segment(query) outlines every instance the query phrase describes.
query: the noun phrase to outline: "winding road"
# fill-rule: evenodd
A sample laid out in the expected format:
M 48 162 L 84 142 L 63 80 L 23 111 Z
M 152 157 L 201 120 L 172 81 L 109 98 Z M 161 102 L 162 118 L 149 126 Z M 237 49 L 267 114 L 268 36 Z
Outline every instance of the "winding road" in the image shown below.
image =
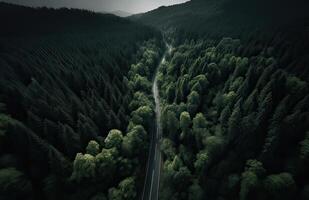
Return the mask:
M 155 109 L 156 123 L 155 130 L 152 135 L 149 154 L 146 175 L 145 180 L 142 197 L 142 200 L 158 200 L 159 196 L 160 177 L 161 169 L 161 159 L 160 142 L 162 135 L 162 130 L 160 121 L 161 115 L 160 101 L 158 88 L 157 83 L 157 72 L 156 72 L 152 90 L 155 102 Z M 167 50 L 164 54 L 161 60 L 157 69 L 165 62 L 166 55 L 170 53 L 172 48 L 167 44 L 166 43 L 167 49 Z

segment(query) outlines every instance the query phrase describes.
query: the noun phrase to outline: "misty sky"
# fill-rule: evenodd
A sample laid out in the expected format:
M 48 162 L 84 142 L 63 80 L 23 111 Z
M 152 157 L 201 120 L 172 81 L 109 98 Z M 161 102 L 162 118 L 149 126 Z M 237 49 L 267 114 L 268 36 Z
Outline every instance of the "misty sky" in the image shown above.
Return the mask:
M 6 2 L 30 6 L 36 6 L 59 7 L 63 7 L 82 8 L 90 10 L 99 11 L 113 11 L 120 10 L 132 13 L 136 13 L 148 11 L 156 8 L 163 5 L 170 5 L 175 4 L 182 3 L 189 0 L 0 0 Z

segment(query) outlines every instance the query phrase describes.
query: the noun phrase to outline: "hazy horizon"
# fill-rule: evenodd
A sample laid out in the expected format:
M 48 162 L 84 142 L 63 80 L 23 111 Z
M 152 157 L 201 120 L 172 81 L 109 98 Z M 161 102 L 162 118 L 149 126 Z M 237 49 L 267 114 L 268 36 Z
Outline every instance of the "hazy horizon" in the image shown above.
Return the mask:
M 161 6 L 165 6 L 182 3 L 189 0 L 0 0 L 1 2 L 5 2 L 34 7 L 44 7 L 42 6 L 57 8 L 64 7 L 73 8 L 77 8 L 91 10 L 98 12 L 124 11 L 133 14 L 145 12 L 155 9 Z

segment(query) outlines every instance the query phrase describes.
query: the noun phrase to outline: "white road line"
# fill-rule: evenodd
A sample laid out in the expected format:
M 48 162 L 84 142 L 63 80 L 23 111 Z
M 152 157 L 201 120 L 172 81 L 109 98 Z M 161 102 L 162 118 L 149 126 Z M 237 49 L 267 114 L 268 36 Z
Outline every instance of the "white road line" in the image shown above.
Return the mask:
M 153 184 L 154 170 L 153 168 L 151 182 L 150 193 L 149 196 L 151 200 L 151 198 L 152 188 Z
M 160 148 L 161 132 L 162 132 L 160 124 L 160 109 L 161 111 L 160 106 L 159 93 L 157 83 L 157 77 L 156 75 L 154 82 L 152 90 L 153 90 L 153 94 L 156 106 L 155 110 L 156 118 L 156 126 L 155 135 L 152 135 L 152 139 L 151 141 L 148 159 L 148 163 L 147 165 L 145 181 L 143 190 L 142 199 L 142 200 L 151 200 L 153 196 L 152 197 L 152 192 L 154 181 L 154 176 L 155 170 L 159 170 L 159 174 L 156 179 L 157 183 L 156 199 L 153 200 L 158 200 L 159 196 L 160 179 L 161 167 L 161 153 Z M 146 187 L 146 184 L 148 184 L 149 180 L 148 172 L 150 167 L 151 167 L 150 164 L 152 160 L 151 155 L 152 150 L 153 152 L 153 147 L 155 151 L 153 162 L 153 164 L 152 162 L 153 168 L 151 178 L 151 185 L 150 190 L 148 195 L 148 190 L 145 194 Z M 165 55 L 164 55 L 159 65 L 162 65 L 166 60 Z M 171 52 L 171 47 L 167 44 L 168 50 L 165 54 Z M 145 199 L 145 195 L 149 198 Z M 159 73 L 158 72 L 157 70 L 155 74 Z
M 156 163 L 156 159 L 157 149 L 156 151 L 157 147 L 157 143 L 155 146 L 155 150 L 154 161 L 154 165 Z
M 151 152 L 153 144 L 152 140 L 154 139 L 152 138 L 151 137 L 150 146 L 148 158 L 147 164 L 146 175 L 143 189 L 142 200 L 144 200 L 145 191 L 147 182 L 147 177 L 150 163 L 151 157 Z
M 161 152 L 159 152 L 159 160 L 158 158 L 159 166 L 159 170 L 158 168 L 159 171 L 158 176 L 158 180 L 157 193 L 157 197 L 159 200 L 159 195 L 160 181 L 161 166 Z

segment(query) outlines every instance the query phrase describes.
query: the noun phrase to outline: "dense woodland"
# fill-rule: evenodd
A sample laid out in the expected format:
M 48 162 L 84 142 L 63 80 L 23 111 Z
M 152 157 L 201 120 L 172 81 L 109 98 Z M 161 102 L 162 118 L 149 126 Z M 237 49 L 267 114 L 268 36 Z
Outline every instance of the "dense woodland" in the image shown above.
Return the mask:
M 162 117 L 164 138 L 162 142 L 162 150 L 164 154 L 164 171 L 161 199 L 206 199 L 239 199 L 307 199 L 309 183 L 308 164 L 308 133 L 309 117 L 308 113 L 309 97 L 307 80 L 303 78 L 304 74 L 291 73 L 286 65 L 279 65 L 280 61 L 276 56 L 274 47 L 276 43 L 269 44 L 251 54 L 250 50 L 256 48 L 255 44 L 243 45 L 239 39 L 223 38 L 220 42 L 208 41 L 187 42 L 175 48 L 167 64 L 160 68 L 159 81 L 161 95 L 164 99 Z
M 162 158 L 162 174 L 160 186 L 160 200 L 253 200 L 272 200 L 309 199 L 309 25 L 308 1 L 300 0 L 234 0 L 193 0 L 183 4 L 158 9 L 124 19 L 112 15 L 95 13 L 83 10 L 65 9 L 32 8 L 0 3 L 0 199 L 29 199 L 133 200 L 140 199 L 143 187 L 150 139 L 154 129 L 154 104 L 151 88 L 155 70 L 165 49 L 165 41 L 173 46 L 172 51 L 158 70 L 158 83 L 160 94 L 163 137 L 161 142 Z
M 0 38 L 0 138 L 0 199 L 101 199 L 136 199 L 142 187 L 147 155 L 149 135 L 151 129 L 153 113 L 151 91 L 152 74 L 160 57 L 162 44 L 160 33 L 152 29 L 112 15 L 97 14 L 87 11 L 67 9 L 54 10 L 45 8 L 35 9 L 1 3 L 0 8 L 1 27 Z
M 309 1 L 303 0 L 192 0 L 185 3 L 169 6 L 163 6 L 155 10 L 144 13 L 131 16 L 130 19 L 155 27 L 172 36 L 173 40 L 179 45 L 187 39 L 198 39 L 202 38 L 215 39 L 221 39 L 222 37 L 245 38 L 251 33 L 256 31 L 260 31 L 264 34 L 271 34 L 274 29 L 282 28 L 287 25 L 292 29 L 291 25 L 295 26 L 302 25 L 308 26 L 308 15 Z
M 162 123 L 164 135 L 161 146 L 164 157 L 160 199 L 186 199 L 193 200 L 214 199 L 218 200 L 231 199 L 260 199 L 309 199 L 308 149 L 309 119 L 309 90 L 308 86 L 309 76 L 309 34 L 308 1 L 253 1 L 236 0 L 232 1 L 194 0 L 183 4 L 166 7 L 131 17 L 133 19 L 163 30 L 168 40 L 174 47 L 166 63 L 159 68 L 158 81 L 162 104 Z

